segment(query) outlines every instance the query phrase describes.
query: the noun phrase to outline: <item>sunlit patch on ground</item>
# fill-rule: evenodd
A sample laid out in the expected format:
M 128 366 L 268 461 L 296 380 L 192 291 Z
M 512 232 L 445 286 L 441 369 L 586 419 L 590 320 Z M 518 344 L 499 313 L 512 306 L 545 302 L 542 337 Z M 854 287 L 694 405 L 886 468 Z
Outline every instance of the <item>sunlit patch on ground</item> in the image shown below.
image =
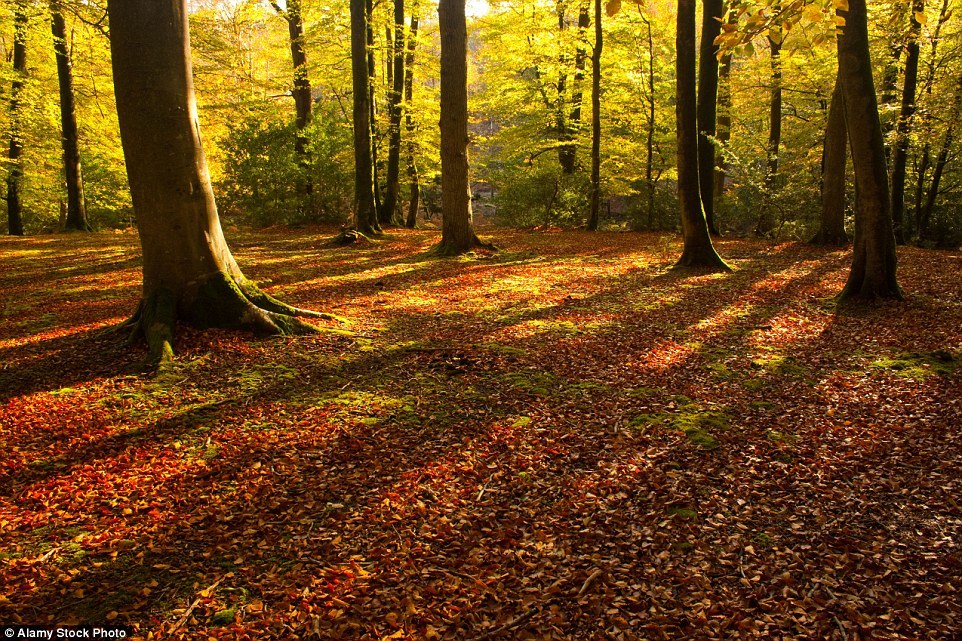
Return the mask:
M 832 300 L 847 276 L 848 254 L 800 245 L 724 240 L 718 244 L 737 269 L 732 274 L 686 274 L 669 270 L 680 246 L 665 234 L 496 233 L 502 253 L 444 261 L 426 255 L 436 233 L 399 231 L 365 247 L 334 248 L 327 241 L 335 230 L 274 230 L 264 233 L 231 230 L 228 235 L 245 273 L 288 301 L 348 318 L 348 332 L 280 340 L 179 328 L 175 365 L 156 376 L 139 373 L 145 349 L 108 330 L 133 311 L 139 294 L 139 257 L 135 234 L 64 235 L 0 240 L 0 571 L 0 620 L 26 623 L 125 622 L 156 638 L 273 638 L 470 639 L 504 627 L 496 638 L 953 638 L 962 624 L 957 594 L 962 587 L 961 435 L 962 265 L 959 254 L 904 249 L 899 263 L 907 303 L 840 309 Z

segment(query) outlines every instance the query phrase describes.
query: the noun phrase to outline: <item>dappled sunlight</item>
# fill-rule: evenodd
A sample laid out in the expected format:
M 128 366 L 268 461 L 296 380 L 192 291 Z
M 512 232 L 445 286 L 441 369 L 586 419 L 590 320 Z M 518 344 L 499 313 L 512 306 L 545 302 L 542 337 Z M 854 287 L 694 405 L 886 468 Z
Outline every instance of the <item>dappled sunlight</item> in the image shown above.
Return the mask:
M 238 258 L 274 291 L 295 292 L 303 305 L 348 317 L 350 333 L 276 339 L 180 327 L 174 364 L 155 378 L 137 374 L 143 348 L 100 330 L 131 312 L 140 291 L 102 302 L 96 283 L 130 279 L 130 267 L 98 265 L 49 291 L 46 320 L 30 307 L 6 307 L 0 351 L 18 370 L 1 372 L 0 436 L 9 450 L 0 468 L 0 567 L 11 589 L 0 607 L 4 614 L 65 622 L 117 617 L 157 636 L 207 634 L 227 611 L 247 629 L 260 625 L 336 638 L 427 635 L 428 628 L 464 639 L 485 628 L 488 605 L 524 603 L 529 594 L 571 594 L 554 616 L 619 625 L 602 607 L 630 613 L 643 626 L 671 625 L 676 607 L 712 617 L 702 599 L 753 614 L 752 598 L 767 600 L 774 627 L 802 610 L 810 617 L 797 633 L 813 637 L 835 624 L 823 609 L 839 546 L 864 564 L 875 554 L 911 554 L 914 562 L 872 582 L 879 594 L 904 594 L 910 584 L 936 591 L 949 580 L 941 560 L 921 555 L 957 535 L 941 486 L 958 490 L 959 440 L 944 427 L 962 421 L 959 406 L 934 401 L 959 395 L 954 353 L 962 343 L 960 306 L 932 295 L 882 311 L 839 313 L 827 298 L 844 276 L 844 255 L 801 247 L 725 240 L 740 266 L 730 275 L 672 273 L 655 235 L 522 234 L 507 232 L 496 243 L 521 249 L 465 261 L 422 258 L 429 232 L 403 232 L 366 250 L 325 248 L 317 260 L 263 262 L 275 246 L 310 247 L 317 240 L 305 232 L 273 231 L 269 243 L 249 234 Z M 955 255 L 909 254 L 906 287 L 915 290 L 933 269 L 959 269 Z M 41 285 L 0 270 L 0 290 L 38 292 Z M 848 597 L 865 586 L 857 582 L 829 588 Z M 193 602 L 192 622 L 173 630 Z M 52 245 L 66 253 L 73 238 Z

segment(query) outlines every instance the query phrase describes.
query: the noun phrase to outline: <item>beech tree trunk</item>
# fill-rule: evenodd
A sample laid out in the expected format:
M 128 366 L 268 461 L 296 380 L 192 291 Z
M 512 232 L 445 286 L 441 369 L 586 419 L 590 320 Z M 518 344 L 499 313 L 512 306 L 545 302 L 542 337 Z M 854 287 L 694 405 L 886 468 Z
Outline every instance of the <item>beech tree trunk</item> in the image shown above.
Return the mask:
M 578 42 L 575 55 L 575 68 L 571 108 L 567 130 L 568 138 L 571 139 L 581 123 L 583 107 L 583 92 L 581 87 L 584 80 L 587 56 L 585 40 L 587 29 L 590 25 L 590 3 L 580 5 L 578 17 Z M 577 145 L 573 143 L 559 147 L 559 160 L 563 173 L 572 174 L 576 170 Z
M 896 127 L 896 140 L 892 156 L 892 214 L 894 231 L 897 243 L 904 244 L 906 240 L 905 225 L 905 188 L 906 168 L 909 145 L 909 133 L 912 117 L 915 111 L 915 107 L 920 51 L 919 37 L 921 26 L 915 17 L 915 13 L 924 11 L 924 0 L 914 0 L 910 17 L 910 26 L 906 48 L 906 55 L 900 112 Z
M 655 200 L 655 181 L 653 175 L 653 168 L 654 140 L 656 121 L 656 107 L 654 65 L 654 51 L 651 20 L 638 10 L 646 26 L 648 49 L 647 53 L 648 63 L 648 77 L 647 81 L 648 93 L 646 97 L 647 105 L 645 174 L 647 197 L 647 227 L 650 231 L 654 226 Z
M 591 187 L 589 216 L 587 225 L 587 229 L 593 231 L 598 229 L 600 217 L 600 141 L 601 135 L 600 116 L 601 102 L 600 98 L 601 60 L 603 41 L 601 0 L 595 0 L 594 10 L 595 26 L 595 42 L 591 57 L 592 63 L 592 136 L 591 159 Z
M 287 22 L 289 34 L 289 44 L 291 52 L 293 68 L 293 85 L 291 93 L 295 103 L 295 152 L 298 156 L 302 174 L 298 186 L 298 192 L 306 196 L 312 194 L 313 186 L 310 174 L 311 163 L 309 149 L 309 142 L 306 131 L 312 120 L 312 104 L 311 87 L 308 72 L 301 7 L 301 0 L 287 0 L 286 9 L 281 8 L 278 3 L 271 1 L 272 6 Z
M 355 189 L 354 208 L 355 226 L 358 232 L 365 234 L 375 234 L 381 232 L 376 209 L 371 130 L 370 86 L 367 50 L 368 27 L 365 0 L 350 0 L 351 26 L 351 48 L 353 103 L 353 134 L 355 165 Z
M 390 123 L 386 194 L 384 206 L 384 218 L 393 224 L 398 215 L 398 209 L 400 178 L 401 124 L 403 107 L 405 48 L 404 19 L 404 0 L 394 0 L 394 10 L 395 26 L 394 37 L 392 85 L 389 108 Z
M 121 137 L 136 220 L 143 252 L 143 297 L 137 312 L 129 323 L 146 337 L 152 360 L 161 361 L 171 358 L 175 321 L 182 320 L 199 327 L 247 329 L 263 333 L 299 333 L 317 330 L 296 317 L 321 315 L 290 307 L 261 292 L 253 283 L 244 278 L 225 241 L 216 208 L 201 140 L 191 69 L 186 0 L 111 0 L 108 5 L 113 75 Z
M 954 142 L 954 134 L 955 124 L 962 115 L 962 75 L 960 75 L 957 82 L 956 89 L 946 131 L 934 167 L 932 179 L 925 202 L 921 209 L 918 226 L 920 240 L 930 240 L 930 227 L 931 217 L 939 192 L 941 180 L 948 161 L 950 151 Z
M 781 49 L 781 36 L 769 37 L 771 60 L 771 71 L 772 91 L 770 101 L 769 128 L 765 183 L 765 201 L 755 232 L 757 236 L 770 236 L 776 227 L 776 218 L 772 202 L 776 188 L 781 134 L 782 114 L 782 77 L 780 53 Z
M 811 242 L 815 244 L 839 246 L 844 246 L 848 241 L 844 226 L 847 151 L 848 147 L 844 108 L 844 98 L 841 84 L 837 79 L 829 108 L 823 147 L 822 168 L 821 211 L 820 228 Z
M 469 178 L 467 112 L 467 40 L 465 0 L 440 0 L 438 7 L 441 49 L 440 72 L 440 131 L 442 238 L 435 251 L 443 255 L 457 255 L 483 245 L 474 232 Z
M 26 60 L 27 6 L 25 0 L 17 0 L 14 6 L 13 76 L 10 101 L 10 135 L 8 155 L 10 167 L 7 179 L 7 189 L 6 196 L 8 216 L 8 234 L 22 236 L 24 232 L 22 218 L 22 209 L 21 196 L 23 173 L 21 157 L 23 148 L 21 131 L 22 107 L 21 101 L 27 69 Z
M 405 116 L 405 126 L 408 137 L 408 166 L 410 197 L 407 216 L 405 226 L 412 229 L 416 227 L 417 214 L 419 209 L 420 193 L 419 178 L 416 161 L 416 145 L 414 140 L 415 126 L 412 106 L 413 94 L 413 72 L 416 44 L 419 22 L 419 18 L 415 13 L 411 18 L 405 65 L 404 90 L 404 99 L 407 106 Z
M 702 205 L 710 233 L 717 236 L 719 234 L 714 217 L 714 165 L 715 151 L 712 139 L 716 134 L 716 126 L 718 87 L 718 60 L 716 56 L 719 48 L 713 42 L 720 32 L 723 9 L 723 0 L 703 0 L 703 13 L 700 46 L 697 105 L 699 181 Z
M 716 150 L 713 195 L 715 201 L 723 195 L 725 188 L 725 183 L 728 167 L 723 151 L 731 136 L 731 112 L 732 102 L 730 77 L 732 62 L 732 54 L 728 52 L 722 56 L 719 67 L 719 81 L 717 105 L 716 132 L 716 138 L 719 144 Z
M 366 0 L 365 5 L 368 76 L 369 86 L 368 84 L 371 137 L 371 164 L 373 175 L 374 201 L 379 230 L 382 224 L 390 224 L 390 220 L 385 218 L 379 175 L 378 148 L 378 128 L 377 117 L 375 40 L 373 24 L 373 0 Z
M 676 44 L 676 115 L 677 155 L 679 204 L 684 244 L 683 254 L 677 263 L 677 267 L 704 267 L 722 270 L 730 269 L 717 253 L 713 247 L 699 192 L 698 151 L 698 130 L 696 110 L 696 55 L 695 0 L 678 0 Z
M 902 293 L 896 278 L 896 244 L 892 227 L 891 206 L 883 138 L 872 72 L 867 25 L 866 0 L 849 0 L 848 11 L 838 10 L 838 15 L 847 21 L 838 38 L 839 76 L 842 83 L 846 118 L 855 176 L 857 199 L 853 262 L 848 280 L 840 295 L 839 300 L 888 298 L 901 299 Z
M 61 134 L 64 174 L 67 192 L 65 230 L 91 231 L 87 216 L 83 182 L 74 96 L 71 58 L 67 43 L 67 38 L 65 22 L 59 0 L 52 0 L 50 4 L 52 33 L 57 66 L 62 130 Z

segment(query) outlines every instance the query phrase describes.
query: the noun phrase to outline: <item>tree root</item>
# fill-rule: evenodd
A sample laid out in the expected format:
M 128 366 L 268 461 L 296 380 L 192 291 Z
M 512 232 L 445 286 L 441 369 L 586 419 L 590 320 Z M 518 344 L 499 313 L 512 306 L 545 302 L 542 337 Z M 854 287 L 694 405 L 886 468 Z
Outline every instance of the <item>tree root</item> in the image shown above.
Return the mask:
M 302 317 L 330 319 L 346 323 L 345 319 L 336 316 L 290 306 L 264 293 L 253 283 L 242 278 L 236 280 L 224 272 L 212 276 L 193 292 L 179 298 L 171 289 L 158 289 L 141 301 L 135 314 L 119 327 L 132 329 L 131 340 L 143 336 L 148 346 L 147 365 L 153 368 L 162 367 L 173 359 L 174 333 L 177 319 L 199 328 L 219 328 L 251 331 L 260 335 L 281 335 L 285 336 L 313 334 L 325 331 L 305 321 Z
M 496 252 L 500 249 L 493 244 L 488 242 L 482 241 L 476 234 L 472 233 L 472 237 L 467 246 L 463 246 L 459 243 L 457 244 L 450 242 L 446 243 L 442 241 L 428 250 L 428 254 L 441 257 L 452 257 L 462 255 L 476 249 L 483 249 L 489 251 Z

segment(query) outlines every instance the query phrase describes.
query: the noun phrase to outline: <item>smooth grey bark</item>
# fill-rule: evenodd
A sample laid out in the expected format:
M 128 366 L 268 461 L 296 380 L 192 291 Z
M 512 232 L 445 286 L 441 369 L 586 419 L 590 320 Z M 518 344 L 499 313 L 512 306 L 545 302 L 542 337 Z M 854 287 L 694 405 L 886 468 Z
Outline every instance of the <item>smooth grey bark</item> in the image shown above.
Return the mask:
M 676 44 L 676 120 L 678 183 L 679 204 L 684 244 L 683 253 L 676 267 L 703 267 L 721 270 L 730 269 L 714 249 L 702 206 L 699 191 L 698 154 L 698 132 L 696 108 L 696 55 L 695 0 L 678 0 Z
M 915 18 L 915 13 L 924 11 L 924 0 L 913 0 L 906 50 L 905 68 L 903 75 L 903 88 L 899 116 L 896 126 L 896 140 L 892 155 L 891 193 L 893 226 L 897 243 L 904 244 L 906 237 L 904 226 L 905 220 L 905 189 L 906 169 L 909 146 L 909 133 L 915 108 L 920 52 L 919 38 L 922 26 Z
M 141 304 L 129 323 L 147 339 L 152 360 L 163 361 L 172 357 L 173 331 L 178 318 L 199 327 L 217 327 L 252 330 L 263 333 L 297 333 L 317 330 L 295 316 L 321 316 L 315 312 L 295 309 L 265 294 L 243 276 L 224 239 L 214 199 L 202 144 L 193 84 L 185 0 L 110 0 L 108 7 L 112 66 L 120 131 L 134 211 L 143 253 L 143 290 Z
M 703 13 L 700 44 L 697 105 L 699 172 L 700 189 L 702 204 L 710 233 L 719 236 L 714 213 L 714 169 L 715 150 L 712 140 L 716 134 L 717 103 L 719 78 L 718 46 L 713 43 L 720 32 L 723 9 L 723 0 L 703 0 Z
M 21 158 L 23 149 L 22 130 L 22 96 L 27 72 L 26 57 L 27 3 L 23 0 L 17 0 L 14 4 L 13 76 L 9 106 L 10 116 L 10 133 L 8 156 L 10 167 L 6 182 L 7 189 L 6 196 L 8 219 L 8 235 L 24 235 L 21 195 L 23 176 L 23 170 Z
M 773 199 L 777 184 L 782 121 L 782 81 L 781 58 L 781 39 L 769 37 L 772 89 L 769 106 L 769 135 L 766 155 L 765 200 L 755 231 L 756 235 L 763 236 L 770 236 L 776 227 L 776 219 L 773 209 Z
M 839 300 L 888 298 L 901 299 L 902 293 L 896 278 L 896 246 L 892 223 L 890 197 L 883 136 L 875 91 L 868 37 L 866 0 L 849 0 L 849 9 L 837 11 L 846 22 L 838 38 L 839 76 L 842 83 L 847 127 L 854 169 L 857 198 L 855 233 L 852 268 L 846 283 Z
M 79 139 L 74 94 L 71 56 L 67 42 L 66 25 L 59 0 L 52 0 L 50 4 L 51 20 L 51 28 L 58 74 L 58 82 L 61 118 L 61 141 L 64 175 L 67 193 L 65 226 L 66 230 L 91 231 L 87 216 L 81 159 L 79 151 Z
M 390 79 L 391 91 L 389 102 L 389 144 L 386 183 L 386 193 L 384 205 L 384 219 L 392 223 L 398 218 L 400 182 L 401 123 L 403 112 L 403 101 L 405 74 L 405 45 L 404 0 L 394 0 L 394 23 L 393 58 L 388 68 L 393 68 Z
M 465 9 L 465 0 L 440 0 L 438 7 L 441 49 L 440 72 L 440 131 L 442 238 L 435 251 L 442 255 L 455 255 L 467 252 L 476 246 L 484 246 L 474 232 L 469 177 L 467 113 L 467 35 Z
M 351 28 L 351 47 L 353 106 L 352 112 L 355 173 L 354 220 L 357 231 L 364 234 L 375 234 L 380 232 L 380 228 L 375 201 L 375 192 L 372 150 L 369 65 L 367 54 L 368 27 L 365 0 L 350 0 Z
M 587 229 L 593 231 L 598 229 L 600 217 L 600 145 L 601 133 L 600 118 L 601 102 L 600 98 L 601 62 L 603 43 L 601 0 L 595 0 L 594 8 L 595 30 L 595 40 L 591 58 L 592 64 L 592 123 L 591 170 L 591 186 L 589 210 Z
M 410 29 L 405 60 L 404 99 L 407 106 L 405 117 L 405 127 L 408 137 L 408 170 L 410 198 L 405 226 L 412 229 L 416 227 L 417 214 L 419 209 L 420 193 L 419 176 L 416 161 L 416 144 L 414 140 L 415 124 L 412 107 L 413 95 L 413 72 L 419 22 L 419 18 L 416 13 L 411 16 Z
M 847 153 L 848 145 L 844 109 L 844 98 L 841 84 L 837 79 L 829 108 L 823 147 L 822 165 L 821 213 L 819 230 L 811 241 L 814 244 L 842 246 L 848 243 L 848 238 L 844 228 L 846 174 Z
M 305 37 L 302 14 L 301 0 L 287 0 L 285 10 L 275 1 L 270 2 L 276 12 L 283 17 L 288 26 L 290 51 L 291 51 L 293 71 L 293 83 L 291 94 L 295 103 L 295 152 L 298 157 L 302 173 L 297 188 L 302 195 L 309 196 L 313 193 L 313 184 L 310 174 L 311 162 L 308 137 L 306 131 L 312 120 L 312 107 L 311 86 L 308 73 L 306 50 L 304 44 Z

